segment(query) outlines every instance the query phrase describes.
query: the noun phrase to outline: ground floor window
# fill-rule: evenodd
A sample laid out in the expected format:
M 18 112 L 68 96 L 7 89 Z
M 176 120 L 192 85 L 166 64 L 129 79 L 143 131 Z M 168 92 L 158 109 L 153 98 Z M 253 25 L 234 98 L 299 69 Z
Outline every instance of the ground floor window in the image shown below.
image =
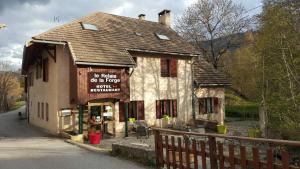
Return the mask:
M 37 116 L 40 117 L 40 102 L 38 102 L 38 107 Z
M 137 120 L 145 120 L 144 105 L 144 101 L 130 101 L 128 104 L 128 118 L 135 118 Z M 120 102 L 119 105 L 119 120 L 120 122 L 124 122 L 125 120 L 125 104 L 124 102 Z
M 156 103 L 156 118 L 159 119 L 163 118 L 164 115 L 168 115 L 170 117 L 177 117 L 177 100 L 157 100 Z
M 215 97 L 210 97 L 206 98 L 200 98 L 198 99 L 199 107 L 199 114 L 203 114 L 218 113 L 218 109 L 219 99 Z
M 46 104 L 46 111 L 45 109 L 46 115 L 46 121 L 49 121 L 49 106 L 47 102 Z

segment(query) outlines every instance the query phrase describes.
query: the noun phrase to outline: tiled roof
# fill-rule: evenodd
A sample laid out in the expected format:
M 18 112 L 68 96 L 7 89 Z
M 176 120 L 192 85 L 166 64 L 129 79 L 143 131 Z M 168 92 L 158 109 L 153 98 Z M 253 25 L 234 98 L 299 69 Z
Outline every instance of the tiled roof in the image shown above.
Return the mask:
M 174 31 L 170 28 L 159 23 L 114 15 L 98 12 L 55 28 L 39 35 L 33 37 L 33 39 L 42 40 L 67 42 L 71 44 L 73 56 L 76 62 L 94 62 L 108 64 L 134 65 L 134 62 L 127 50 L 133 49 L 166 53 L 175 53 L 187 55 L 199 55 L 199 52 L 191 45 L 185 41 Z M 87 23 L 96 25 L 99 31 L 89 30 L 83 30 L 81 23 Z M 159 33 L 168 36 L 171 40 L 160 40 L 154 33 Z M 141 34 L 141 36 L 137 35 L 136 33 Z
M 224 74 L 213 67 L 212 65 L 202 58 L 201 58 L 195 62 L 193 66 L 194 80 L 198 86 L 226 86 L 230 85 L 230 83 Z

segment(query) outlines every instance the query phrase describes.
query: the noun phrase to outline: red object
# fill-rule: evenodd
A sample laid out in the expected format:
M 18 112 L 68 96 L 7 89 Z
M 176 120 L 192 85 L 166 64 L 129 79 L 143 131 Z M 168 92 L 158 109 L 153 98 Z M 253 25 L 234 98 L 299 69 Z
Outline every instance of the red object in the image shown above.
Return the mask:
M 90 144 L 100 144 L 101 140 L 101 133 L 99 132 L 92 132 L 89 134 L 89 138 Z

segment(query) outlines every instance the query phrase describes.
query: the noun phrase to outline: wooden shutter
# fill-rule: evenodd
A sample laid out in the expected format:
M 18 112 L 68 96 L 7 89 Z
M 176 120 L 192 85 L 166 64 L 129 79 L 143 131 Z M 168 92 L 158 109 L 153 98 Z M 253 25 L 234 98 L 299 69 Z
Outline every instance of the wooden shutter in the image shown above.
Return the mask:
M 205 112 L 205 98 L 200 98 L 198 99 L 199 109 L 199 114 L 204 114 Z
M 43 60 L 43 80 L 44 82 L 48 82 L 49 76 L 49 66 L 48 63 L 49 65 L 48 61 L 49 63 L 48 58 L 47 58 Z
M 156 119 L 160 119 L 162 116 L 161 108 L 161 104 L 160 100 L 156 100 Z
M 44 119 L 44 103 L 41 103 L 41 111 L 42 119 Z
M 119 122 L 124 122 L 125 120 L 125 106 L 124 102 L 120 101 L 119 104 Z
M 49 119 L 49 107 L 47 102 L 46 104 L 46 121 L 50 120 Z
M 177 117 L 177 100 L 172 100 L 172 115 L 173 117 Z
M 168 77 L 169 75 L 168 64 L 168 60 L 163 58 L 161 58 L 161 77 Z
M 213 100 L 213 111 L 214 113 L 218 113 L 219 99 L 216 97 L 214 97 Z
M 40 102 L 38 102 L 38 117 L 40 117 Z
M 144 109 L 144 101 L 137 101 L 137 112 L 138 120 L 145 120 Z
M 171 59 L 170 62 L 170 77 L 177 77 L 177 59 Z

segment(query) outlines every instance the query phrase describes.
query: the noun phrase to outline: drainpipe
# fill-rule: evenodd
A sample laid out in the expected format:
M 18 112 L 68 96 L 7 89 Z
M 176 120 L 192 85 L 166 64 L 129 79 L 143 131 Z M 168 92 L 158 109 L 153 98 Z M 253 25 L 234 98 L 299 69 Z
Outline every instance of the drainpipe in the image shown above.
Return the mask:
M 193 66 L 195 62 L 195 58 L 194 60 L 195 57 L 192 58 L 191 68 L 192 70 L 191 69 L 192 75 L 192 115 L 194 120 L 196 119 L 195 104 L 195 96 L 196 98 L 195 90 L 194 75 Z

